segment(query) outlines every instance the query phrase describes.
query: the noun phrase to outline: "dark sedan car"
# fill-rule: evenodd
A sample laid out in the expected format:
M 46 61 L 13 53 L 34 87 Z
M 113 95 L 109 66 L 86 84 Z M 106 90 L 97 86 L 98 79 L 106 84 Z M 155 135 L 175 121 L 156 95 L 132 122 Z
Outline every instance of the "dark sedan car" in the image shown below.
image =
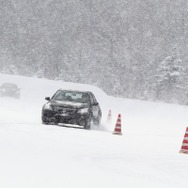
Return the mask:
M 12 83 L 3 83 L 0 87 L 0 96 L 2 97 L 7 96 L 16 98 L 20 98 L 20 88 L 18 88 L 18 86 L 16 84 Z
M 91 123 L 97 124 L 99 125 L 101 120 L 102 114 L 101 109 L 93 93 L 88 91 L 88 92 L 81 91 L 65 90 L 60 89 L 54 94 L 52 98 L 48 97 L 45 98 L 48 102 L 43 106 L 42 111 L 42 120 L 43 124 L 57 124 L 61 123 L 68 124 L 73 124 L 81 126 L 86 129 L 90 129 Z

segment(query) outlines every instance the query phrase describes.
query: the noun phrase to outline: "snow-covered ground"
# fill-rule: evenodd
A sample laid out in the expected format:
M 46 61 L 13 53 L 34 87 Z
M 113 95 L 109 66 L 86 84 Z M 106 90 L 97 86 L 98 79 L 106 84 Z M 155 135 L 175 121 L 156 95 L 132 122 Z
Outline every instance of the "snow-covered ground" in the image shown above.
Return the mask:
M 188 184 L 188 155 L 179 153 L 186 128 L 188 125 L 188 107 L 184 106 L 168 104 L 146 102 L 134 100 L 116 98 L 108 96 L 100 89 L 92 86 L 79 84 L 67 83 L 59 81 L 51 81 L 43 79 L 6 75 L 0 74 L 0 85 L 4 82 L 9 82 L 16 83 L 21 89 L 21 99 L 17 99 L 6 97 L 0 98 L 0 188 L 72 188 L 76 187 L 83 188 L 142 188 L 187 188 Z M 41 110 L 42 106 L 45 102 L 44 98 L 53 94 L 58 88 L 89 90 L 94 92 L 101 105 L 103 113 L 102 125 L 99 127 L 95 126 L 90 130 L 49 125 L 41 125 Z M 122 117 L 122 136 L 112 134 L 116 124 L 117 116 L 120 113 Z M 107 124 L 106 121 L 109 110 L 112 110 L 112 122 Z

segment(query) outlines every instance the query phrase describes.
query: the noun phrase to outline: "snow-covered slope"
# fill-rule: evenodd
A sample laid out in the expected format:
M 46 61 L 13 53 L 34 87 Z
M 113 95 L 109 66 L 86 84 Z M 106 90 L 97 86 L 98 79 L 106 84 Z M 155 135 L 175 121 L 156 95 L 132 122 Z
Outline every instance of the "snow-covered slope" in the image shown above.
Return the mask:
M 52 81 L 43 79 L 6 75 L 0 74 L 0 84 L 4 82 L 12 82 L 17 84 L 21 89 L 21 99 L 17 99 L 5 97 L 0 98 L 0 188 L 60 188 L 64 187 L 96 188 L 112 187 L 129 188 L 187 188 L 188 182 L 187 178 L 188 170 L 188 155 L 179 153 L 186 127 L 188 126 L 188 107 L 170 104 L 154 103 L 125 99 L 116 98 L 108 96 L 100 89 L 89 85 L 67 83 L 59 81 Z M 93 126 L 91 130 L 87 130 L 55 126 L 48 126 L 42 125 L 40 120 L 42 106 L 45 102 L 44 98 L 53 94 L 59 88 L 86 90 L 90 90 L 94 92 L 101 105 L 103 113 L 102 125 L 98 127 Z M 122 136 L 112 135 L 119 112 L 122 116 Z M 107 124 L 106 122 L 109 109 L 112 111 L 112 122 Z

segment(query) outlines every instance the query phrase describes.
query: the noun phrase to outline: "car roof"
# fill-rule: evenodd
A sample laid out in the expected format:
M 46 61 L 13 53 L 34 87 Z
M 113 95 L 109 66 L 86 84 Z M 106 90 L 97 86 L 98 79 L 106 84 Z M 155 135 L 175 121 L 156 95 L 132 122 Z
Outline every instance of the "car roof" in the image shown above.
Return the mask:
M 87 93 L 93 93 L 90 91 L 85 91 L 79 90 L 75 90 L 69 89 L 71 90 L 67 89 L 62 89 L 62 88 L 57 91 L 69 91 L 74 92 Z

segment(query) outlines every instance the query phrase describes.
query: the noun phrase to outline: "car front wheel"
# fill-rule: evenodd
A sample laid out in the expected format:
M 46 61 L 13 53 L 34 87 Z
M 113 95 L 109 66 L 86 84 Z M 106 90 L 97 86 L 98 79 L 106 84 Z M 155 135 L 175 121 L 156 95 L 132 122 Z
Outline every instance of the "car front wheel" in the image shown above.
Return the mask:
M 83 119 L 80 123 L 81 127 L 82 125 L 84 129 L 88 129 L 88 131 L 91 127 L 91 117 L 87 118 L 89 119 Z
M 86 120 L 84 127 L 84 129 L 88 129 L 88 131 L 91 127 L 91 120 L 87 121 Z
M 100 111 L 97 117 L 97 118 L 94 119 L 93 122 L 95 125 L 100 125 L 101 121 L 101 120 L 102 115 Z

